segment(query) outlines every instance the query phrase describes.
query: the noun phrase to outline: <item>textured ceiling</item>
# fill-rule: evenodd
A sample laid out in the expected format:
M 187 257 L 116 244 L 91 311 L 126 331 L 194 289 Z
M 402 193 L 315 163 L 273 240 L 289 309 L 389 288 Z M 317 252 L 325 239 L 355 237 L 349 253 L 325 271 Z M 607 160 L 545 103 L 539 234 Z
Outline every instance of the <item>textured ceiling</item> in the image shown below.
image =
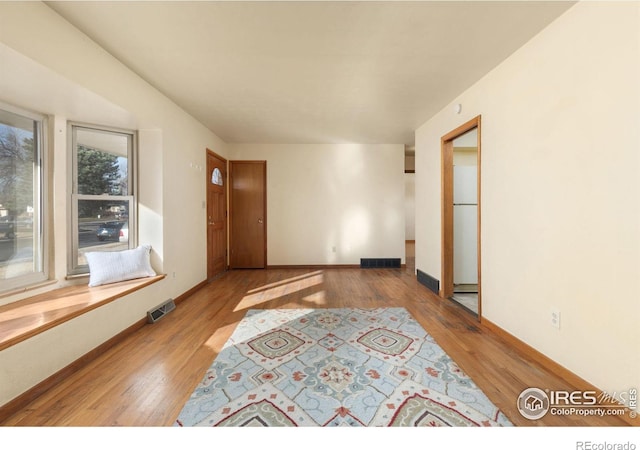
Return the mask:
M 414 130 L 570 7 L 575 2 L 391 1 L 284 2 L 206 1 L 135 2 L 64 1 L 46 3 L 122 62 L 229 143 L 393 143 L 414 144 Z

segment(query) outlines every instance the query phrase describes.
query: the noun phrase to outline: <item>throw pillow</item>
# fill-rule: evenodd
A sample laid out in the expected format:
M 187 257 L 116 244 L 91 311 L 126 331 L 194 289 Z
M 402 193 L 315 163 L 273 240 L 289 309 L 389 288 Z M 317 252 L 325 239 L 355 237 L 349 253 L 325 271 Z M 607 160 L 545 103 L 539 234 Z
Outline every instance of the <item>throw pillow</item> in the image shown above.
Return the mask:
M 150 263 L 150 257 L 151 245 L 142 245 L 134 249 L 121 251 L 107 252 L 90 252 L 84 253 L 89 266 L 90 274 L 89 286 L 95 286 L 133 279 L 147 277 L 157 275 Z

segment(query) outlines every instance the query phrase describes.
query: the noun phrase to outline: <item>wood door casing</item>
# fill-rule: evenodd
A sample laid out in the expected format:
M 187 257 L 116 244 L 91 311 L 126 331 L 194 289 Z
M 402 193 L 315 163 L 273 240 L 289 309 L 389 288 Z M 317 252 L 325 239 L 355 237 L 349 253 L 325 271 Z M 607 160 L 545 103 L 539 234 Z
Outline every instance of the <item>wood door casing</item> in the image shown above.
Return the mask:
M 212 279 L 227 270 L 227 210 L 226 206 L 227 200 L 227 161 L 209 150 L 207 150 L 207 279 Z M 213 182 L 213 174 L 215 169 L 219 169 L 221 176 L 221 184 L 217 184 Z
M 441 139 L 441 206 L 442 210 L 441 223 L 442 236 L 441 271 L 442 282 L 440 292 L 440 296 L 444 298 L 450 298 L 454 292 L 453 270 L 454 266 L 454 239 L 453 182 L 453 141 L 458 137 L 477 127 L 478 136 L 477 141 L 477 215 L 477 260 L 478 282 L 478 320 L 482 322 L 481 244 L 481 116 L 479 115 L 446 134 Z
M 261 269 L 266 267 L 267 258 L 266 233 L 266 161 L 230 161 L 230 269 Z

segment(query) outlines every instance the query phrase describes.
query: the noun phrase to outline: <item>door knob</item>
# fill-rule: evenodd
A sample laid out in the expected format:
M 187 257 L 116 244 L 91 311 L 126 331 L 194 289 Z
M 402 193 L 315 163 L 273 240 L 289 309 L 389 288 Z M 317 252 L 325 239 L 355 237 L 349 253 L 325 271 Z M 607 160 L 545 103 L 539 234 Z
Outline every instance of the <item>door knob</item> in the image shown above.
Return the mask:
M 263 220 L 262 219 L 258 219 L 258 223 L 261 224 L 263 223 Z

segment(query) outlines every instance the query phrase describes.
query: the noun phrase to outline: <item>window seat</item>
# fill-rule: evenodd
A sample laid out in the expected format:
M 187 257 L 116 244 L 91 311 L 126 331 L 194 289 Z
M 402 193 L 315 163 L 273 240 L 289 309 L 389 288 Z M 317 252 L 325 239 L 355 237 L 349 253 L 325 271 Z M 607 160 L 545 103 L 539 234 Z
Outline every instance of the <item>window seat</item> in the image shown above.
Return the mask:
M 0 351 L 108 303 L 164 279 L 166 275 L 156 276 L 125 281 L 94 287 L 90 287 L 85 284 L 64 287 L 23 299 L 0 307 Z

